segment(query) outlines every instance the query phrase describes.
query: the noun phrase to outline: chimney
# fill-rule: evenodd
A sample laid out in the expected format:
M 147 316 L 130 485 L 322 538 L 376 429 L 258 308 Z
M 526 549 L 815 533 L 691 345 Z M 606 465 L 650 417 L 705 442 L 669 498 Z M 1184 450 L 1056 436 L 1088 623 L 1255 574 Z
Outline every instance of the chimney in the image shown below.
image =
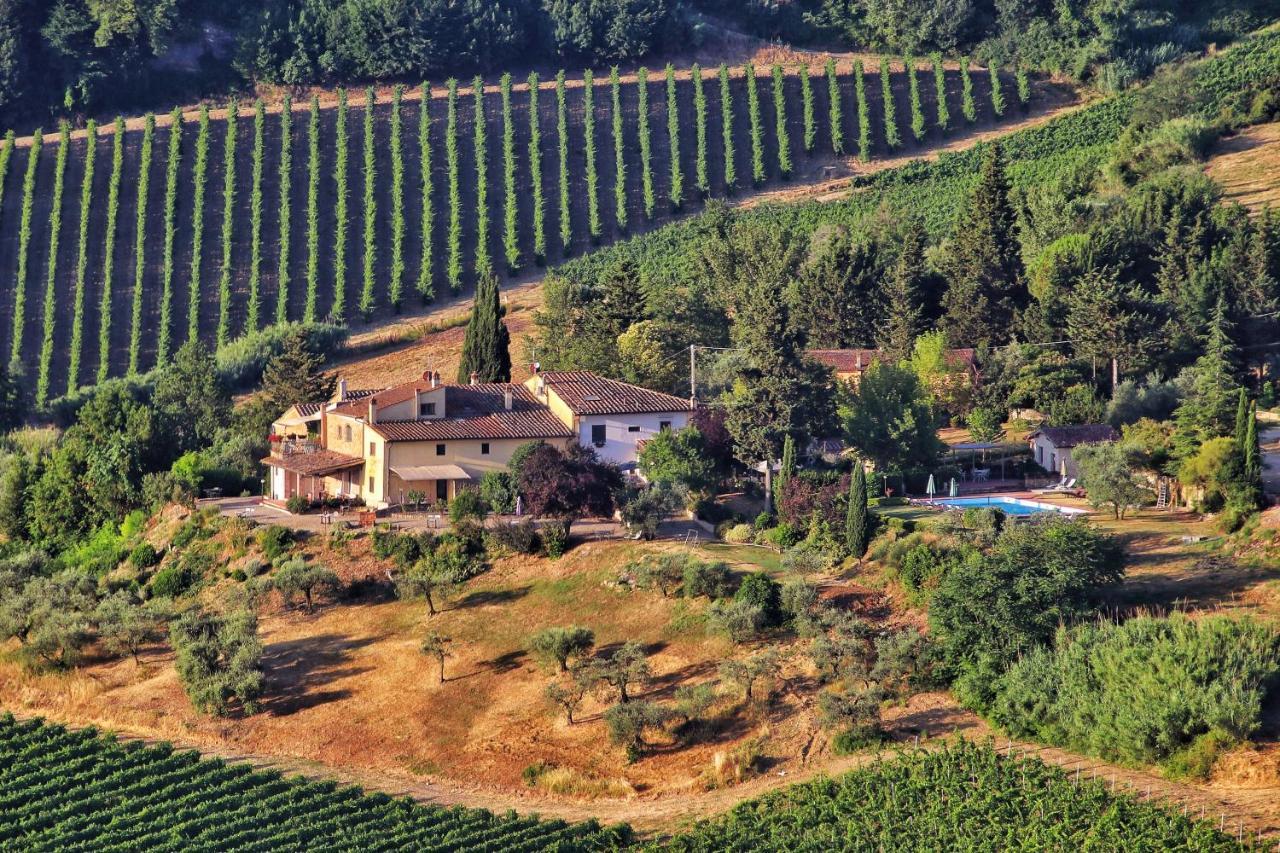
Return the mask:
M 339 378 L 337 385 L 337 402 L 345 402 L 347 399 L 347 383 L 345 378 Z
M 435 389 L 437 386 L 438 378 L 438 374 L 433 371 L 429 371 L 423 376 L 429 383 L 430 389 Z
M 856 368 L 859 372 L 863 369 L 862 350 L 858 349 L 856 352 Z
M 536 362 L 531 362 L 530 367 L 531 374 L 536 375 L 539 373 L 540 367 L 540 363 L 535 361 Z
M 368 400 L 368 417 L 367 422 L 374 425 L 376 416 L 376 396 L 371 394 Z
M 479 374 L 476 372 L 472 372 L 470 375 L 470 385 L 474 386 L 478 385 Z
M 513 401 L 513 394 L 511 389 L 509 386 L 504 392 L 504 408 L 509 411 L 512 409 Z

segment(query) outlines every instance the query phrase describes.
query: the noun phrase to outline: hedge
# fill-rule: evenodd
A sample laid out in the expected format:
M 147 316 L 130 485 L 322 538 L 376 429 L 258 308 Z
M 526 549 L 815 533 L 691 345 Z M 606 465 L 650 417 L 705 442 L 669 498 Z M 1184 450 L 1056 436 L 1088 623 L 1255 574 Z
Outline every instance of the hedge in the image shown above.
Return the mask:
M 673 210 L 679 210 L 684 202 L 684 180 L 680 152 L 678 90 L 674 67 L 669 63 L 665 70 L 666 98 L 670 170 L 669 198 Z
M 43 138 L 41 129 L 37 128 L 33 135 L 32 143 L 28 151 L 27 169 L 24 177 L 19 236 L 19 242 L 11 342 L 10 362 L 18 362 L 22 348 L 29 257 L 37 173 Z
M 859 139 L 859 157 L 864 163 L 870 159 L 872 143 L 870 125 L 870 110 L 866 91 L 865 70 L 862 61 L 858 60 L 854 62 L 853 73 L 855 80 L 855 90 L 857 106 Z
M 781 176 L 785 180 L 791 177 L 793 169 L 791 146 L 787 122 L 785 87 L 785 74 L 781 65 L 775 64 L 772 69 L 775 121 L 778 164 Z
M 449 218 L 447 252 L 447 279 L 451 293 L 457 294 L 461 288 L 462 265 L 462 232 L 458 137 L 458 81 L 451 77 L 447 82 L 446 151 L 446 163 L 448 174 L 449 204 Z
M 828 82 L 828 112 L 830 135 L 833 153 L 840 155 L 844 153 L 844 135 L 842 97 L 839 82 L 837 65 L 834 59 L 828 58 L 823 72 Z
M 318 213 L 321 164 L 319 138 L 321 128 L 319 96 L 313 95 L 310 107 L 309 130 L 307 213 L 308 221 L 308 250 L 307 285 L 304 312 L 304 322 L 310 323 L 316 320 L 319 283 L 319 230 Z
M 1003 91 L 1002 83 L 999 74 L 999 68 L 998 64 L 994 62 L 990 62 L 988 66 L 988 71 L 990 79 L 990 95 L 993 112 L 997 117 L 1001 117 L 1005 114 L 1006 106 L 1006 101 Z
M 511 75 L 507 73 L 501 77 L 501 92 L 503 127 L 504 220 L 504 255 L 509 272 L 513 273 L 520 267 L 519 234 L 518 230 L 519 208 L 517 193 L 517 170 L 515 136 L 511 95 L 512 85 Z
M 424 304 L 434 298 L 434 269 L 433 230 L 435 216 L 431 150 L 430 141 L 432 94 L 430 84 L 424 81 L 421 86 L 421 99 L 419 112 L 418 139 L 422 203 L 421 214 L 420 249 L 421 253 L 416 291 Z
M 642 66 L 637 72 L 637 91 L 638 95 L 637 118 L 637 128 L 641 161 L 642 196 L 645 215 L 649 220 L 654 217 L 656 209 L 656 196 L 653 178 L 648 77 L 648 70 Z
M 404 257 L 406 225 L 405 218 L 404 177 L 404 158 L 402 132 L 402 106 L 404 85 L 398 84 L 393 87 L 392 107 L 389 125 L 391 166 L 392 237 L 390 278 L 388 288 L 388 300 L 398 314 L 403 300 L 403 288 L 406 264 Z
M 758 185 L 766 181 L 766 173 L 761 109 L 755 67 L 749 62 L 744 68 L 745 82 L 747 94 L 751 145 L 752 149 L 752 174 L 754 183 Z
M 890 61 L 888 57 L 881 57 L 879 65 L 879 75 L 881 84 L 882 106 L 882 115 L 884 126 L 884 136 L 887 149 L 892 151 L 900 147 L 902 141 L 896 115 L 896 105 L 893 97 Z
M 261 288 L 263 199 L 262 194 L 265 153 L 265 131 L 266 115 L 264 102 L 259 97 L 254 105 L 254 136 L 252 156 L 251 199 L 251 222 L 249 290 L 244 331 L 257 331 L 261 323 Z
M 722 64 L 719 69 L 720 93 L 720 104 L 722 124 L 722 133 L 724 168 L 724 179 L 727 192 L 732 193 L 737 184 L 733 116 L 734 118 L 730 75 L 728 65 Z
M 224 140 L 224 168 L 223 215 L 221 236 L 222 254 L 219 283 L 219 309 L 216 338 L 218 348 L 230 341 L 230 312 L 232 296 L 231 281 L 234 245 L 233 241 L 235 219 L 237 127 L 239 104 L 234 98 L 228 106 Z M 130 373 L 136 372 L 131 368 Z
M 487 125 L 484 100 L 484 88 L 482 78 L 476 76 L 472 83 L 474 110 L 473 125 L 474 152 L 476 175 L 476 234 L 474 271 L 477 277 L 486 277 L 491 274 L 492 262 L 489 246 L 490 230 L 489 219 L 487 155 Z
M 359 311 L 366 321 L 371 317 L 375 302 L 377 247 L 377 171 L 375 141 L 376 90 L 369 86 L 366 90 L 363 114 L 363 170 L 362 174 L 363 196 L 363 230 L 364 242 L 362 256 L 362 285 L 359 306 Z
M 804 130 L 803 137 L 803 146 L 806 153 L 811 155 L 815 147 L 817 135 L 815 102 L 809 68 L 807 62 L 800 65 L 799 72 L 803 109 L 802 113 Z
M 347 249 L 349 188 L 348 162 L 349 152 L 348 123 L 348 95 L 345 88 L 339 88 L 337 93 L 338 101 L 335 132 L 336 136 L 334 175 L 334 209 L 335 221 L 333 267 L 333 293 L 330 316 L 334 322 L 341 323 L 345 320 L 346 304 Z
M 950 120 L 944 64 L 940 53 L 934 53 L 931 58 L 935 87 L 935 113 L 936 117 L 935 124 L 944 133 L 950 129 Z
M 564 70 L 559 70 L 556 77 L 558 151 L 559 217 L 559 225 L 562 249 L 565 255 L 570 253 L 572 246 L 572 227 L 570 209 L 570 191 L 567 96 Z
M 923 141 L 926 131 L 926 121 L 922 105 L 915 56 L 908 55 L 903 58 L 905 72 L 908 77 L 912 135 L 917 142 Z
M 595 125 L 594 78 L 593 72 L 589 69 L 583 73 L 583 130 L 585 143 L 587 195 L 589 232 L 592 242 L 598 242 L 602 234 L 602 228 L 599 201 L 597 150 Z
M 89 224 L 92 207 L 98 136 L 98 127 L 95 120 L 91 119 L 86 124 L 86 146 L 81 190 L 76 272 L 73 299 L 73 316 L 70 342 L 67 387 L 72 391 L 79 387 L 79 378 L 83 356 L 85 307 L 89 242 Z M 8 149 L 12 144 L 12 134 L 6 141 L 6 150 L 0 157 L 0 201 L 3 194 L 2 186 L 7 169 Z
M 615 220 L 619 230 L 625 232 L 628 227 L 624 125 L 622 109 L 620 76 L 618 66 L 613 66 L 610 71 L 611 109 L 611 122 L 615 161 L 614 197 L 615 201 Z
M 292 95 L 285 93 L 283 100 L 280 118 L 280 153 L 278 167 L 279 189 L 278 204 L 279 232 L 275 323 L 288 322 L 288 303 L 290 276 L 289 265 L 291 258 L 291 241 L 292 147 L 292 118 L 293 104 Z
M 970 58 L 962 57 L 960 61 L 960 68 L 962 87 L 962 112 L 967 122 L 971 123 L 975 122 L 977 117 L 974 96 L 973 83 L 970 70 Z
M 708 155 L 708 110 L 701 65 L 695 63 L 691 69 L 692 82 L 694 99 L 696 152 L 695 167 L 695 186 L 704 199 L 710 192 L 710 185 Z
M 147 206 L 154 145 L 155 117 L 153 113 L 148 113 L 144 121 L 144 130 L 140 156 L 140 165 L 137 186 L 134 283 L 131 306 L 131 326 L 128 365 L 128 373 L 135 376 L 138 371 L 142 329 L 143 299 L 146 265 L 146 228 Z
M 112 170 L 109 185 L 107 216 L 105 227 L 104 257 L 99 306 L 99 355 L 96 380 L 100 383 L 108 379 L 110 364 L 110 353 L 111 305 L 114 288 L 114 262 L 120 193 L 123 171 L 123 143 L 126 130 L 124 118 L 120 115 L 115 119 L 112 152 Z M 197 180 L 194 193 L 197 199 L 202 196 L 201 185 Z M 207 109 L 203 109 L 201 114 L 204 121 L 203 127 L 207 130 Z
M 70 125 L 64 120 L 60 128 L 59 148 L 55 163 L 54 184 L 51 201 L 47 270 L 42 308 L 42 340 L 38 370 L 35 400 L 36 407 L 42 409 L 48 399 L 50 366 L 52 359 L 56 318 L 55 309 L 56 298 L 57 264 L 62 222 L 62 213 L 66 168 L 70 146 Z
M 156 364 L 162 364 L 167 361 L 172 349 L 172 309 L 175 247 L 177 232 L 177 203 L 179 172 L 181 161 L 181 141 L 183 129 L 183 117 L 181 108 L 176 108 L 171 115 L 168 142 L 164 207 L 164 235 L 161 292 L 157 337 Z
M 1020 107 L 1025 111 L 1029 105 L 1031 97 L 1029 75 L 1026 66 L 1019 62 L 1015 66 L 1015 74 L 1016 92 Z
M 535 72 L 530 72 L 528 79 L 528 109 L 529 131 L 528 153 L 532 194 L 532 205 L 533 237 L 535 263 L 540 266 L 545 263 L 547 254 L 547 244 L 545 228 L 545 206 L 542 161 L 542 140 L 539 110 L 539 75 Z

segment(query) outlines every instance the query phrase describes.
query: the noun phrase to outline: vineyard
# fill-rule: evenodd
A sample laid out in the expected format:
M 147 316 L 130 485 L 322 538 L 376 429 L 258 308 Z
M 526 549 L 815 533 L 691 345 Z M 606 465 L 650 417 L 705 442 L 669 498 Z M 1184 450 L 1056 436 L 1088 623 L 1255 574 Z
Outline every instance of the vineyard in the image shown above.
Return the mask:
M 1253 845 L 1219 831 L 1214 824 L 1109 791 L 1104 781 L 1074 778 L 1041 762 L 1003 757 L 990 747 L 962 741 L 942 749 L 908 754 L 844 776 L 797 785 L 736 806 L 728 815 L 703 823 L 659 848 L 681 851 L 751 851 L 766 846 L 779 850 L 1172 850 L 1227 851 L 1253 849 Z
M 112 738 L 36 722 L 22 723 L 0 716 L 0 851 L 45 851 L 83 849 L 99 851 L 198 850 L 341 850 L 496 850 L 510 851 L 615 849 L 630 836 L 626 827 L 603 828 L 593 823 L 571 824 L 458 808 L 425 807 L 383 795 L 367 795 L 354 788 L 338 788 L 334 783 L 282 778 L 277 772 L 256 772 L 248 766 L 203 759 L 193 752 L 121 743 Z
M 698 68 L 541 81 L 460 84 L 453 80 L 385 93 L 338 91 L 335 102 L 230 105 L 19 139 L 7 138 L 0 149 L 0 328 L 39 405 L 109 376 L 143 373 L 164 362 L 192 335 L 219 347 L 273 322 L 322 320 L 374 322 L 414 302 L 464 290 L 485 273 L 517 274 L 650 228 L 714 197 L 730 196 L 796 177 L 811 178 L 846 155 L 867 159 L 941 141 L 963 124 L 994 122 L 1017 111 L 998 86 L 1003 75 L 1024 108 L 1033 91 L 1016 68 L 984 73 L 934 57 L 883 60 L 877 70 L 851 65 Z M 910 116 L 907 138 L 900 116 Z

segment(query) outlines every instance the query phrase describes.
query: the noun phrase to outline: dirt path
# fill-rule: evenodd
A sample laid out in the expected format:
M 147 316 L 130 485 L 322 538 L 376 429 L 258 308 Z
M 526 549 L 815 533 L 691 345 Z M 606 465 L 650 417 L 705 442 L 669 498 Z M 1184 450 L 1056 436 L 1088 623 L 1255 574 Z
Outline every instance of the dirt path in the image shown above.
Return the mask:
M 1264 412 L 1259 415 L 1259 421 L 1265 424 L 1259 434 L 1263 465 L 1262 478 L 1265 491 L 1272 496 L 1280 495 L 1280 416 Z
M 642 833 L 663 833 L 677 830 L 691 821 L 723 813 L 739 802 L 822 775 L 838 775 L 894 756 L 894 751 L 817 760 L 795 773 L 765 775 L 734 787 L 682 795 L 576 800 L 490 790 L 445 779 L 425 781 L 383 772 L 329 766 L 318 762 L 249 753 L 203 744 L 168 741 L 180 747 L 197 749 L 204 754 L 313 779 L 330 779 L 398 797 L 407 796 L 426 805 L 484 808 L 498 813 L 510 809 L 574 822 L 595 818 L 604 823 L 626 822 Z M 937 748 L 949 733 L 981 742 L 990 739 L 999 750 L 1015 756 L 1034 757 L 1063 768 L 1073 779 L 1100 779 L 1143 800 L 1152 799 L 1185 813 L 1216 822 L 1228 832 L 1272 838 L 1280 837 L 1280 785 L 1248 789 L 1215 787 L 1174 782 L 1148 771 L 1127 769 L 1063 750 L 997 736 L 979 717 L 961 708 L 946 694 L 925 694 L 923 706 L 892 710 L 886 715 L 896 727 L 899 747 Z M 923 741 L 909 734 L 919 726 L 937 735 Z M 156 739 L 126 735 L 134 739 L 153 744 Z

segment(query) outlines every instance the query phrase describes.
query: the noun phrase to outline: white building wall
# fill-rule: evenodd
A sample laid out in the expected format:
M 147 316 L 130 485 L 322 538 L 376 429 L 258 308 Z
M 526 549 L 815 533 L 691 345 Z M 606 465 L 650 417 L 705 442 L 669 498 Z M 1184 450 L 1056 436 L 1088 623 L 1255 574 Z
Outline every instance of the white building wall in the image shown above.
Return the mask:
M 585 447 L 594 449 L 601 460 L 620 465 L 626 465 L 637 461 L 637 443 L 652 439 L 659 431 L 664 423 L 669 424 L 671 429 L 678 430 L 688 425 L 689 411 L 654 414 L 584 415 L 579 419 L 579 441 Z M 604 442 L 601 446 L 593 441 L 594 428 L 598 426 L 604 426 Z

